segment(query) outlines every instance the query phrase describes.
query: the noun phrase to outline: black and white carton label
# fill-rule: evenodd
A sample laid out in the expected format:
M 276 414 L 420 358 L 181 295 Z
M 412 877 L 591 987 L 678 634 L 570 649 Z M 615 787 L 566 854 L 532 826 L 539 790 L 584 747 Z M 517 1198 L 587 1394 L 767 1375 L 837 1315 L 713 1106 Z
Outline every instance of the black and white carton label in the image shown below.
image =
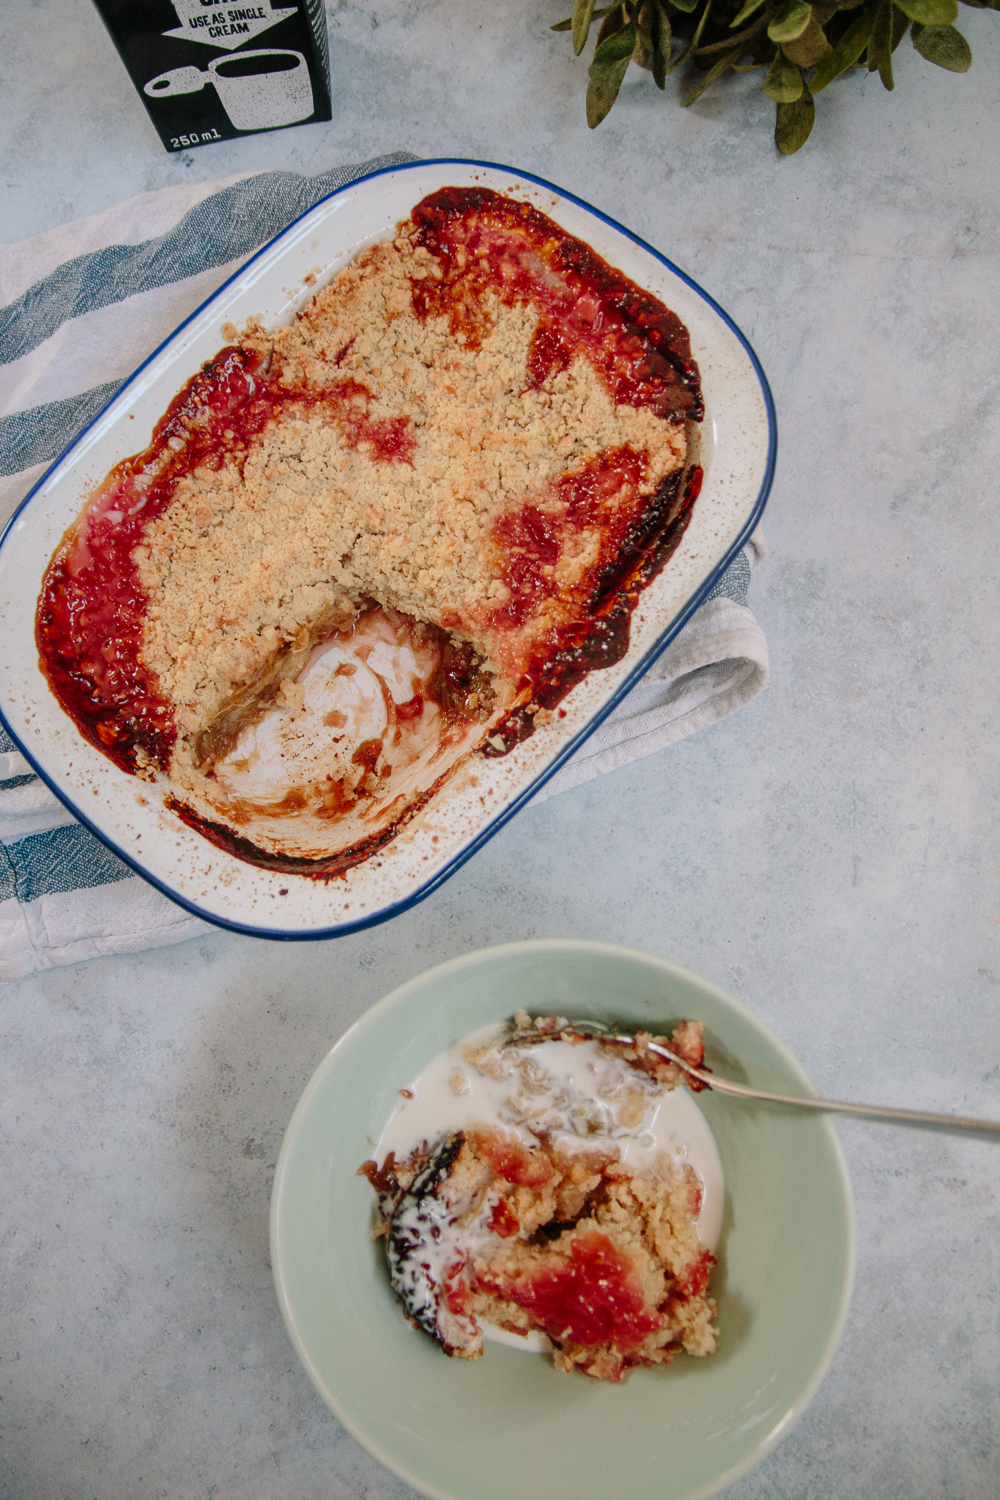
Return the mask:
M 219 5 L 213 0 L 94 0 L 166 149 L 177 151 L 243 134 L 331 118 L 326 21 L 322 0 L 299 0 L 289 5 L 274 5 L 271 0 L 257 0 L 253 4 Z

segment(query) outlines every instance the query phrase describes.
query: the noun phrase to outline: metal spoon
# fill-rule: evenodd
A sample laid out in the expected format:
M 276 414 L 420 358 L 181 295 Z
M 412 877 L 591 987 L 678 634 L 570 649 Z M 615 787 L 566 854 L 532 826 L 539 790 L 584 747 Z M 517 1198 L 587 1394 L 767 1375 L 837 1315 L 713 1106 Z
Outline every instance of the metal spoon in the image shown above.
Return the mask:
M 649 1050 L 678 1066 L 707 1087 L 732 1096 L 794 1106 L 817 1111 L 841 1113 L 918 1126 L 966 1131 L 1000 1136 L 1000 1123 L 963 1116 L 911 1110 L 801 1096 L 792 1096 L 746 1086 L 722 1079 L 708 1070 L 694 1066 L 669 1048 L 659 1043 L 649 1042 Z M 630 1036 L 609 1032 L 600 1022 L 582 1021 L 569 1023 L 578 1031 L 593 1033 L 601 1041 L 635 1045 L 635 1039 Z

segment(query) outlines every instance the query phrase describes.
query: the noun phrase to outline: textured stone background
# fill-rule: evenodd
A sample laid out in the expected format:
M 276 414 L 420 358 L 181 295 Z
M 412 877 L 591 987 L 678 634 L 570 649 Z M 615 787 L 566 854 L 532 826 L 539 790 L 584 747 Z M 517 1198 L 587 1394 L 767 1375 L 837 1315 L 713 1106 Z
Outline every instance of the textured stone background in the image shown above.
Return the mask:
M 6 1184 L 0 1216 L 0 1494 L 7 1500 L 399 1498 L 410 1493 L 347 1437 L 313 1394 L 282 1329 L 268 1266 L 268 1192 L 282 1133 L 302 1086 L 332 1042 L 372 1001 L 429 964 L 489 943 L 533 936 L 592 936 L 665 954 L 734 991 L 778 1030 L 825 1093 L 1000 1116 L 1000 893 L 996 753 L 1000 616 L 997 609 L 998 271 L 1000 17 L 961 9 L 977 61 L 964 79 L 931 68 L 904 41 L 891 97 L 876 79 L 850 78 L 822 95 L 813 139 L 795 159 L 775 158 L 769 105 L 750 78 L 709 93 L 688 112 L 631 76 L 610 119 L 593 135 L 583 123 L 583 66 L 547 27 L 567 5 L 399 0 L 329 6 L 336 108 L 333 123 L 249 138 L 171 158 L 163 152 L 94 11 L 79 0 L 8 0 L 1 13 L 3 238 L 17 239 L 163 184 L 280 166 L 310 173 L 393 149 L 487 157 L 534 170 L 590 200 L 671 255 L 730 311 L 756 346 L 776 393 L 782 452 L 766 523 L 772 554 L 750 596 L 773 649 L 772 687 L 745 712 L 692 741 L 523 813 L 435 896 L 389 925 L 327 945 L 274 946 L 222 934 L 177 948 L 48 974 L 3 991 L 0 1127 Z M 811 1408 L 780 1449 L 728 1493 L 738 1500 L 996 1500 L 1000 1467 L 1000 1145 L 850 1123 L 840 1126 L 857 1196 L 860 1264 L 845 1340 Z

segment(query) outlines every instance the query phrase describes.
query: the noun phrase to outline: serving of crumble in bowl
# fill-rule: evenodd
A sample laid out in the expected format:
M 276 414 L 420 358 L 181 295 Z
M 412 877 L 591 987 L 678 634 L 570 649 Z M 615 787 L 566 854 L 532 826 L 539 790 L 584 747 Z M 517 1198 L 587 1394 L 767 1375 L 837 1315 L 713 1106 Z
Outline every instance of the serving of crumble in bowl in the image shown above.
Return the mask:
M 388 1246 L 380 1218 L 396 1186 L 385 1145 L 409 1139 L 398 1123 L 412 1110 L 409 1134 L 423 1132 L 422 1099 L 432 1065 L 460 1040 L 507 1021 L 508 1039 L 538 1058 L 554 1040 L 520 1028 L 538 1016 L 627 1026 L 630 1032 L 694 1037 L 682 1022 L 700 1023 L 708 1066 L 763 1087 L 813 1093 L 806 1075 L 776 1037 L 740 1003 L 708 982 L 661 958 L 599 943 L 540 940 L 481 950 L 422 974 L 386 997 L 348 1031 L 318 1068 L 291 1118 L 278 1161 L 272 1198 L 271 1260 L 285 1327 L 314 1387 L 348 1430 L 409 1485 L 449 1500 L 502 1500 L 517 1474 L 530 1491 L 563 1500 L 600 1500 L 619 1492 L 643 1500 L 689 1500 L 718 1492 L 766 1455 L 805 1409 L 831 1360 L 847 1313 L 854 1261 L 853 1204 L 844 1161 L 830 1121 L 704 1092 L 680 1100 L 698 1119 L 679 1125 L 680 1155 L 713 1190 L 712 1152 L 717 1149 L 719 1204 L 706 1204 L 698 1232 L 715 1245 L 706 1304 L 700 1285 L 687 1314 L 672 1295 L 660 1304 L 677 1326 L 640 1343 L 631 1369 L 615 1369 L 556 1339 L 555 1354 L 512 1334 L 462 1350 L 471 1325 L 468 1315 L 433 1326 L 400 1274 L 399 1246 L 418 1221 L 411 1211 L 417 1199 L 434 1209 L 426 1189 L 441 1149 L 409 1181 Z M 601 1109 L 611 1100 L 622 1164 L 586 1204 L 598 1177 L 567 1173 L 559 1137 L 569 1097 L 565 1090 L 529 1107 L 548 1111 L 534 1127 L 542 1152 L 530 1151 L 533 1187 L 497 1155 L 496 1132 L 465 1126 L 465 1137 L 507 1177 L 498 1205 L 480 1197 L 494 1231 L 484 1288 L 511 1306 L 512 1277 L 550 1275 L 553 1253 L 578 1262 L 600 1250 L 603 1286 L 614 1254 L 602 1240 L 629 1251 L 624 1209 L 647 1193 L 649 1172 L 628 1155 L 643 1110 L 630 1117 L 617 1094 L 603 1087 Z M 557 1236 L 529 1230 L 556 1163 Z M 493 1047 L 464 1052 L 468 1070 L 507 1092 Z M 442 1119 L 446 1132 L 460 1123 L 465 1084 L 452 1079 L 453 1103 Z M 517 1131 L 525 1104 L 506 1099 L 503 1132 Z M 515 1292 L 515 1320 L 530 1301 Z M 513 1212 L 525 1221 L 521 1237 L 509 1223 Z M 478 1316 L 497 1316 L 488 1297 Z M 383 1207 L 373 1215 L 373 1185 Z
M 0 621 L 14 643 L 0 668 L 4 720 L 20 747 L 65 804 L 137 870 L 190 910 L 230 928 L 279 937 L 331 936 L 382 920 L 425 896 L 515 812 L 611 710 L 681 627 L 756 525 L 770 486 L 776 442 L 771 393 L 751 349 L 723 311 L 660 254 L 589 206 L 530 176 L 483 164 L 445 160 L 391 169 L 349 185 L 316 205 L 255 256 L 147 361 L 29 495 L 0 544 Z

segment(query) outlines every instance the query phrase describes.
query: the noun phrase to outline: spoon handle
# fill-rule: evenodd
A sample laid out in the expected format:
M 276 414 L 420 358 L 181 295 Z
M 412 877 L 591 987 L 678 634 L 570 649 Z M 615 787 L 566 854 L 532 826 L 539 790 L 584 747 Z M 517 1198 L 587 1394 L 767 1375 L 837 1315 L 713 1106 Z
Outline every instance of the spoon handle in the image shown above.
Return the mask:
M 965 1116 L 945 1114 L 799 1096 L 791 1096 L 742 1085 L 718 1078 L 715 1074 L 694 1066 L 662 1045 L 650 1042 L 649 1050 L 656 1052 L 680 1066 L 711 1089 L 725 1094 L 826 1112 L 840 1113 L 906 1124 L 946 1128 L 1000 1136 L 1000 1123 Z

